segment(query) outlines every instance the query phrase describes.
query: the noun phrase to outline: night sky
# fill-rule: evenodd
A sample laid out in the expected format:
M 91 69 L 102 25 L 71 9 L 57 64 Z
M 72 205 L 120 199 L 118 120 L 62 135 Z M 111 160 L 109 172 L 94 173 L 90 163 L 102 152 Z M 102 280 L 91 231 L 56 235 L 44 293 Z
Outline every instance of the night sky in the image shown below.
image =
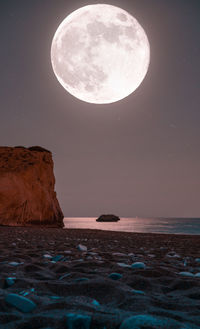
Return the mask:
M 21 145 L 26 146 L 39 145 L 52 151 L 55 169 L 57 195 L 64 213 L 66 217 L 98 216 L 103 213 L 112 213 L 124 217 L 145 216 L 200 217 L 200 48 L 200 0 L 130 0 L 102 2 L 118 6 L 132 14 L 139 22 L 147 33 L 151 49 L 151 59 L 148 73 L 143 82 L 135 92 L 121 101 L 105 105 L 96 105 L 83 102 L 70 95 L 58 82 L 52 70 L 50 55 L 51 42 L 57 28 L 63 19 L 73 11 L 83 6 L 100 2 L 53 0 L 0 0 L 0 33 L 1 37 L 0 58 L 0 145 L 5 146 Z

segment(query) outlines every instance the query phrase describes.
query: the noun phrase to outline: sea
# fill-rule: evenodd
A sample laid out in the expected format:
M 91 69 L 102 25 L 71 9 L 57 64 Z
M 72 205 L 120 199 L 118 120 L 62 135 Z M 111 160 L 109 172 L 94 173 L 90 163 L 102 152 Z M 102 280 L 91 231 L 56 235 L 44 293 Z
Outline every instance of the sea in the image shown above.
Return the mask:
M 65 228 L 82 229 L 94 229 L 111 231 L 130 232 L 155 233 L 185 234 L 200 235 L 200 218 L 142 218 L 138 217 L 132 218 L 120 218 L 120 221 L 116 222 L 96 222 L 96 217 L 65 217 L 64 222 Z

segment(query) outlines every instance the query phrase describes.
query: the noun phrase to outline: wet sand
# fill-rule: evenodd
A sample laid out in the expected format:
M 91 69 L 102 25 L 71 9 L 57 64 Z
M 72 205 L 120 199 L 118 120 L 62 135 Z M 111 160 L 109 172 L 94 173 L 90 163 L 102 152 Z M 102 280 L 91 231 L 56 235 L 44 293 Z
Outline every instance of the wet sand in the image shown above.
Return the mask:
M 0 227 L 0 329 L 77 328 L 105 329 L 146 328 L 200 328 L 200 274 L 200 236 L 117 232 L 107 231 L 27 227 Z M 8 301 L 8 294 L 16 294 L 34 302 L 33 310 L 25 312 Z M 70 322 L 69 317 L 71 313 L 85 315 L 86 320 L 82 319 L 83 325 Z M 136 316 L 133 320 L 135 324 L 128 327 L 125 319 Z M 79 250 L 85 248 L 79 245 L 87 246 L 87 250 Z M 131 266 L 136 262 L 141 264 Z M 146 319 L 140 315 L 147 315 Z M 148 325 L 144 323 L 147 319 Z M 190 272 L 185 274 L 180 272 Z

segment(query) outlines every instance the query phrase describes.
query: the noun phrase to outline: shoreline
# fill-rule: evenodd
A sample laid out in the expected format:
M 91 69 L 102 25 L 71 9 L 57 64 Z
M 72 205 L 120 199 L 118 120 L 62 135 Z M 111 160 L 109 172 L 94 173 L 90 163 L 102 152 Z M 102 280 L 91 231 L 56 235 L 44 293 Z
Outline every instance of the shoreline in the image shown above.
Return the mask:
M 125 320 L 132 316 L 137 317 L 137 321 L 145 321 L 144 315 L 151 321 L 161 321 L 163 329 L 173 328 L 196 329 L 200 327 L 199 311 L 200 313 L 200 277 L 196 276 L 200 271 L 200 235 L 187 235 L 109 231 L 86 229 L 68 229 L 48 227 L 4 227 L 0 226 L 0 322 L 4 329 L 19 329 L 25 327 L 32 329 L 47 328 L 59 329 L 80 328 L 77 326 L 71 327 L 67 325 L 68 321 L 76 321 L 76 317 L 82 316 L 82 321 L 90 321 L 90 326 L 84 326 L 88 329 L 120 329 Z M 26 298 L 34 304 L 34 309 L 25 313 L 14 305 L 8 303 L 7 298 L 11 293 Z M 74 313 L 74 320 L 69 316 Z
M 80 228 L 76 228 L 58 227 L 54 226 L 36 225 L 32 225 L 20 226 L 18 225 L 14 226 L 4 225 L 0 225 L 0 231 L 2 227 L 3 228 L 7 228 L 14 229 L 12 228 L 29 229 L 40 229 L 44 230 L 53 229 L 64 231 L 75 231 L 80 232 L 78 231 L 93 232 L 106 232 L 107 234 L 111 233 L 122 234 L 129 234 L 133 235 L 137 234 L 146 235 L 156 235 L 161 236 L 159 235 L 168 236 L 182 236 L 195 237 L 199 237 L 200 239 L 200 234 L 186 233 L 174 233 L 154 232 L 136 232 L 138 231 L 133 232 L 121 231 L 110 230 L 98 229 Z
M 91 231 L 101 231 L 109 233 L 120 233 L 137 234 L 152 235 L 150 234 L 157 235 L 167 235 L 171 236 L 176 235 L 198 237 L 200 237 L 200 232 L 199 234 L 181 233 L 173 233 L 155 232 L 140 232 L 134 231 L 136 232 L 119 231 L 111 230 L 97 229 L 79 228 L 70 228 L 64 227 L 61 229 L 68 230 L 75 230 L 80 231 L 78 230 Z

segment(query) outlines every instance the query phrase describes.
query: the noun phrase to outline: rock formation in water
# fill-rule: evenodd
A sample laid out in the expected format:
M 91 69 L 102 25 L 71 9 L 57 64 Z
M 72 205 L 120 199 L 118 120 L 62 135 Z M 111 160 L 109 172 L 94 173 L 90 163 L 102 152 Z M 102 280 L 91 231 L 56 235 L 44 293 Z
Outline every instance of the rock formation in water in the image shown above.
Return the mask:
M 59 205 L 54 189 L 55 183 L 55 179 L 53 171 L 53 162 L 51 152 L 44 149 L 38 146 L 26 148 L 20 146 L 18 147 L 0 147 L 0 225 L 19 226 L 24 226 L 41 225 L 57 227 L 63 227 L 63 214 Z
M 98 222 L 115 222 L 120 220 L 120 219 L 119 217 L 112 214 L 104 214 L 100 216 L 95 220 Z

